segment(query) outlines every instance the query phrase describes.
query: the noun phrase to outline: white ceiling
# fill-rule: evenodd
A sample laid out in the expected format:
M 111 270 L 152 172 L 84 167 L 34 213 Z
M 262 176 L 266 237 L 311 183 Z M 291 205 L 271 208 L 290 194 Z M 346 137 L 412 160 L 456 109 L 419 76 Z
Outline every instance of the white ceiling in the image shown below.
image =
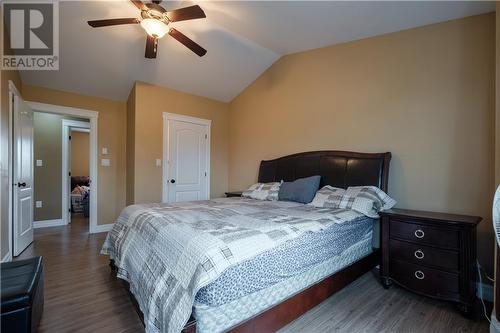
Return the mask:
M 175 27 L 209 50 L 202 59 L 167 35 L 159 43 L 157 59 L 144 59 L 145 33 L 139 25 L 109 27 L 94 29 L 85 24 L 87 20 L 126 17 L 139 17 L 139 12 L 130 1 L 62 1 L 60 5 L 60 71 L 23 71 L 21 75 L 24 83 L 118 100 L 125 100 L 136 80 L 168 87 L 178 90 L 223 101 L 230 101 L 259 76 L 265 70 L 283 55 L 462 17 L 495 11 L 495 2 L 472 1 L 468 2 L 444 1 L 440 2 L 398 1 L 375 2 L 339 1 L 279 1 L 275 2 L 259 1 L 196 1 L 205 11 L 208 18 L 175 23 Z M 168 10 L 191 5 L 190 1 L 162 2 Z

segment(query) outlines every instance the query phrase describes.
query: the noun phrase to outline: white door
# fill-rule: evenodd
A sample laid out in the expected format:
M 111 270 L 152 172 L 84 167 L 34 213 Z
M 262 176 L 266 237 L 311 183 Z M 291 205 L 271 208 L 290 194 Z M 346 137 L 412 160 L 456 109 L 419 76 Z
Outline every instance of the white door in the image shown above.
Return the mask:
M 166 202 L 174 202 L 204 200 L 209 198 L 209 191 L 208 187 L 209 183 L 209 124 L 197 123 L 193 122 L 166 118 L 167 126 L 167 152 L 166 171 L 164 179 L 164 191 L 167 195 Z
M 18 255 L 29 245 L 33 242 L 33 137 L 33 112 L 20 96 L 14 95 L 13 122 L 13 225 L 13 244 L 14 256 Z

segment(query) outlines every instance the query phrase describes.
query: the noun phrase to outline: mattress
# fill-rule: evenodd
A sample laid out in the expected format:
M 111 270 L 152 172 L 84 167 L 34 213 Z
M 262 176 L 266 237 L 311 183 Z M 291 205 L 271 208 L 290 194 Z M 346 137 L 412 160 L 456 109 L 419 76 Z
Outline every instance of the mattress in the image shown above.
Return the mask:
M 340 224 L 335 224 L 320 232 L 309 232 L 297 238 L 284 243 L 251 259 L 229 268 L 215 281 L 199 290 L 195 299 L 197 303 L 212 306 L 218 306 L 274 285 L 289 278 L 302 273 L 320 263 L 340 254 L 352 245 L 366 238 L 371 232 L 373 228 L 373 219 L 366 217 L 363 217 Z
M 316 283 L 369 255 L 372 251 L 372 240 L 371 242 L 372 231 L 366 237 L 348 248 L 340 254 L 318 264 L 302 273 L 289 278 L 269 287 L 219 306 L 210 306 L 196 302 L 193 308 L 193 314 L 196 319 L 196 329 L 197 333 L 220 332 L 225 331 L 248 319 L 253 317 L 278 304 Z

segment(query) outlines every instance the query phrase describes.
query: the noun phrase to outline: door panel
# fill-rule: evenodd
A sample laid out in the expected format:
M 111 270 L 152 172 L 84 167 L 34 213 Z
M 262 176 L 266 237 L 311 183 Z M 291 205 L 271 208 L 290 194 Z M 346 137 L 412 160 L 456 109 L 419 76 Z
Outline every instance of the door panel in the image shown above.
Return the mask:
M 189 191 L 179 192 L 180 191 L 176 192 L 176 197 L 175 202 L 190 201 L 195 201 L 200 200 L 200 191 Z
M 33 204 L 31 196 L 27 196 L 20 199 L 19 211 L 20 217 L 21 226 L 20 227 L 20 235 L 22 236 L 28 232 L 30 232 L 31 226 L 30 219 L 31 209 Z
M 201 140 L 201 134 L 198 127 L 196 130 L 188 129 L 181 129 L 176 132 L 176 163 L 177 165 L 175 179 L 178 185 L 199 185 L 201 182 L 201 165 L 200 146 L 203 144 Z
M 168 155 L 166 163 L 168 176 L 164 183 L 167 188 L 167 202 L 194 201 L 208 199 L 209 195 L 207 188 L 208 181 L 207 168 L 209 162 L 207 157 L 208 149 L 208 126 L 189 122 L 169 119 L 167 124 L 168 136 Z
M 14 96 L 13 123 L 13 161 L 14 165 L 13 184 L 13 244 L 14 256 L 19 255 L 33 240 L 33 146 L 33 112 L 25 102 L 18 96 Z

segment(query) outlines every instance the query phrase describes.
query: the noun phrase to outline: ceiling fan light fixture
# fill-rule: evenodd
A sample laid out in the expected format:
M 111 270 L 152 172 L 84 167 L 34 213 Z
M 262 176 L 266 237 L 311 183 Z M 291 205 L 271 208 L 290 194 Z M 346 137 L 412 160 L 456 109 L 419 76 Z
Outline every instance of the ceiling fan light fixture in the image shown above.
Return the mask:
M 148 35 L 149 35 L 156 38 L 162 38 L 170 30 L 167 24 L 157 19 L 151 18 L 146 18 L 141 21 L 141 25 Z

